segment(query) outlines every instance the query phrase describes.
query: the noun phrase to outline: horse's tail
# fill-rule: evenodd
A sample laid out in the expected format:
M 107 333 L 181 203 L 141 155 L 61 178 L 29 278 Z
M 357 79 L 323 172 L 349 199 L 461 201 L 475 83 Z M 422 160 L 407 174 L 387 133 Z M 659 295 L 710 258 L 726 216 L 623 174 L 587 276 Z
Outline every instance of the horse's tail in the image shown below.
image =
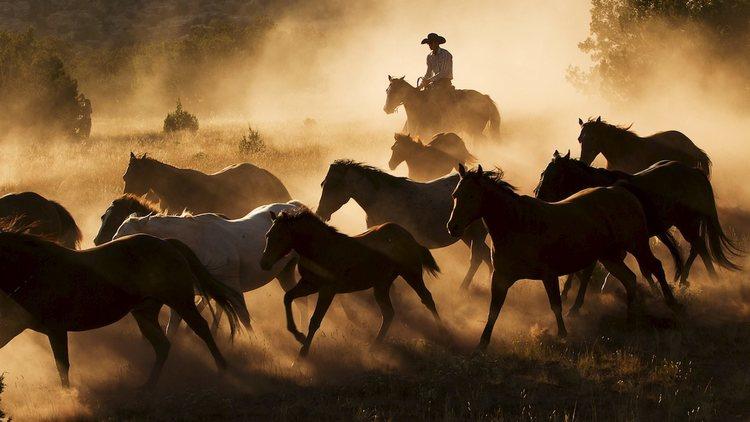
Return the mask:
M 60 223 L 61 236 L 60 237 L 60 243 L 64 246 L 71 249 L 78 249 L 82 240 L 82 233 L 71 214 L 60 204 L 54 201 L 49 201 L 52 206 L 58 215 Z
M 672 233 L 668 230 L 667 230 L 657 235 L 658 239 L 666 246 L 673 258 L 675 266 L 675 274 L 674 279 L 677 280 L 683 272 L 684 268 L 684 262 L 681 253 L 680 249 Z
M 496 104 L 488 95 L 485 95 L 487 102 L 487 110 L 488 114 L 489 128 L 488 133 L 493 137 L 499 137 L 499 128 L 501 120 L 500 114 Z
M 421 261 L 422 268 L 428 272 L 431 276 L 435 277 L 440 271 L 440 269 L 429 249 L 419 244 L 420 251 Z
M 741 266 L 732 261 L 729 256 L 736 257 L 742 256 L 744 252 L 735 242 L 726 235 L 721 226 L 719 219 L 713 190 L 706 174 L 708 194 L 706 207 L 702 209 L 701 224 L 701 233 L 706 242 L 709 253 L 713 261 L 727 269 L 734 270 L 740 270 Z
M 249 330 L 251 330 L 250 317 L 242 294 L 215 279 L 207 270 L 189 246 L 179 240 L 175 239 L 167 239 L 166 241 L 176 248 L 185 258 L 188 262 L 191 270 L 196 277 L 195 288 L 202 297 L 206 300 L 213 299 L 219 308 L 221 308 L 227 314 L 230 327 L 230 338 L 233 339 L 240 322 Z

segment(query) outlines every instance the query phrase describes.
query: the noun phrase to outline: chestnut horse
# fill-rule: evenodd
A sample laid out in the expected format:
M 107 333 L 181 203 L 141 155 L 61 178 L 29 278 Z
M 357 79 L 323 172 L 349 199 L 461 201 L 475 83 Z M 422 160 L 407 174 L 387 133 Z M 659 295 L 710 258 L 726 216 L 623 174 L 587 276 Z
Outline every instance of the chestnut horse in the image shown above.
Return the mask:
M 394 137 L 395 141 L 391 148 L 392 152 L 389 162 L 389 168 L 394 171 L 402 162 L 406 162 L 409 178 L 416 181 L 430 181 L 446 175 L 458 167 L 458 164 L 470 164 L 475 162 L 476 158 L 467 149 L 462 139 L 454 133 L 441 133 L 437 135 L 425 146 L 419 138 L 415 139 L 409 135 L 396 133 Z

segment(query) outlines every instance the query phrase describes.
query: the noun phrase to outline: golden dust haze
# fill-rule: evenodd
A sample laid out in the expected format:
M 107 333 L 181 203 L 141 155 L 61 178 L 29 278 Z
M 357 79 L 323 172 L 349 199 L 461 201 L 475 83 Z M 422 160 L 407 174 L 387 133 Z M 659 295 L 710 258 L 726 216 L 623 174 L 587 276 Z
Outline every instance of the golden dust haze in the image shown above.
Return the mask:
M 198 114 L 202 129 L 197 134 L 160 137 L 161 123 L 168 110 L 144 117 L 134 109 L 151 101 L 152 86 L 163 76 L 157 70 L 150 80 L 141 76 L 142 95 L 129 112 L 136 117 L 98 115 L 95 100 L 92 138 L 80 145 L 62 141 L 35 146 L 18 139 L 2 143 L 3 161 L 0 177 L 3 192 L 34 190 L 68 207 L 84 233 L 84 247 L 92 247 L 102 212 L 123 189 L 122 177 L 130 151 L 145 153 L 175 165 L 213 172 L 236 162 L 251 161 L 271 170 L 286 184 L 292 195 L 314 208 L 320 196 L 320 184 L 332 159 L 351 158 L 386 168 L 394 133 L 404 125 L 404 110 L 390 116 L 382 112 L 388 75 L 403 76 L 413 84 L 424 72 L 427 47 L 418 43 L 428 32 L 438 32 L 449 40 L 445 46 L 454 56 L 454 86 L 476 89 L 494 98 L 502 115 L 501 140 L 468 144 L 483 165 L 503 167 L 508 179 L 529 195 L 555 149 L 578 155 L 578 117 L 600 116 L 615 124 L 631 124 L 640 136 L 671 129 L 683 131 L 713 158 L 714 186 L 721 207 L 750 207 L 750 188 L 745 184 L 750 136 L 750 113 L 735 107 L 732 69 L 714 68 L 711 58 L 694 51 L 682 55 L 678 40 L 648 84 L 654 92 L 636 103 L 614 105 L 595 95 L 580 94 L 565 78 L 568 66 L 589 67 L 591 62 L 576 46 L 589 34 L 589 1 L 385 1 L 309 3 L 283 11 L 264 40 L 259 53 L 236 74 L 231 66 L 212 76 L 217 94 L 231 106 L 206 116 Z M 298 345 L 284 327 L 281 288 L 275 282 L 245 295 L 257 330 L 230 345 L 225 336 L 220 343 L 236 372 L 218 381 L 208 352 L 187 332 L 174 341 L 160 389 L 263 394 L 286 383 L 307 386 L 371 371 L 390 370 L 404 364 L 399 353 L 369 351 L 369 343 L 381 321 L 377 315 L 361 325 L 348 320 L 338 305 L 347 295 L 338 296 L 313 344 L 311 364 L 303 368 L 291 367 Z M 139 408 L 138 399 L 129 391 L 145 377 L 153 359 L 151 349 L 140 337 L 130 316 L 112 326 L 91 332 L 71 334 L 72 392 L 61 391 L 46 337 L 27 331 L 0 350 L 0 373 L 5 373 L 6 389 L 2 396 L 2 409 L 18 420 L 91 417 L 102 414 L 102 408 Z M 481 267 L 469 296 L 455 294 L 468 263 L 468 249 L 458 244 L 433 252 L 444 273 L 427 282 L 459 349 L 474 346 L 486 319 L 489 292 L 487 267 Z M 520 282 L 511 290 L 494 333 L 493 347 L 519 352 L 554 330 L 554 321 L 541 282 Z M 728 275 L 720 285 L 706 280 L 702 265 L 696 261 L 692 304 L 706 308 L 721 305 L 721 316 L 746 319 L 749 315 L 750 286 L 742 275 Z M 390 338 L 428 350 L 422 339 L 435 338 L 430 317 L 411 292 L 398 286 L 392 295 L 403 294 Z M 261 131 L 266 141 L 281 153 L 276 156 L 246 157 L 237 152 L 237 142 L 249 124 Z M 347 234 L 364 231 L 364 212 L 350 202 L 331 221 Z M 606 313 L 625 318 L 620 297 L 590 299 L 589 314 Z M 584 320 L 569 323 L 574 338 L 597 335 L 595 325 Z M 669 266 L 666 254 L 658 246 L 660 258 Z M 660 309 L 665 305 L 654 299 L 650 305 Z M 706 85 L 707 72 L 717 75 Z M 316 120 L 314 125 L 302 124 L 307 118 Z

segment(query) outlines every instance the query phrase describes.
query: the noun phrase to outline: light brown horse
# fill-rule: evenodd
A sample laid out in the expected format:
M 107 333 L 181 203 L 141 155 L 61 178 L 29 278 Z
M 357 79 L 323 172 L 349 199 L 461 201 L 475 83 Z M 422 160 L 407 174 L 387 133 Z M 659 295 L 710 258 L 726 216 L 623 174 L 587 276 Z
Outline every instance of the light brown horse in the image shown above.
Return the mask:
M 626 251 L 634 256 L 644 276 L 649 279 L 654 274 L 661 285 L 667 304 L 674 309 L 679 307 L 666 280 L 662 265 L 650 249 L 646 218 L 639 200 L 624 186 L 586 189 L 558 203 L 548 203 L 531 197 L 518 195 L 513 187 L 501 178 L 501 173 L 483 171 L 480 165 L 476 171 L 467 171 L 460 165 L 459 172 L 461 178 L 453 194 L 454 206 L 446 228 L 454 235 L 458 235 L 476 220 L 483 219 L 493 241 L 493 257 L 492 295 L 488 319 L 478 347 L 482 351 L 489 344 L 494 326 L 509 288 L 519 279 L 542 280 L 558 324 L 558 335 L 564 337 L 567 333 L 563 319 L 558 277 L 582 270 L 598 260 L 623 284 L 627 293 L 628 315 L 632 315 L 636 298 L 636 275 L 623 263 Z
M 426 146 L 419 138 L 415 139 L 409 135 L 398 133 L 394 135 L 395 142 L 391 148 L 392 152 L 389 162 L 389 169 L 394 170 L 404 161 L 408 167 L 408 177 L 413 180 L 420 181 L 426 181 L 433 180 L 448 174 L 460 164 L 470 164 L 476 162 L 476 157 L 469 153 L 462 139 L 454 133 L 442 133 L 435 135 L 431 141 Z
M 664 160 L 677 161 L 689 166 L 698 168 L 709 178 L 711 162 L 706 153 L 695 145 L 687 136 L 677 131 L 660 132 L 647 137 L 641 137 L 631 131 L 629 127 L 621 127 L 610 124 L 602 120 L 600 115 L 596 120 L 590 119 L 586 122 L 579 118 L 581 129 L 578 140 L 581 145 L 580 159 L 586 164 L 591 164 L 600 152 L 607 160 L 607 169 L 618 170 L 633 174 L 649 167 L 653 164 Z
M 216 213 L 225 215 L 229 218 L 240 218 L 258 206 L 270 203 L 285 202 L 291 200 L 290 194 L 279 179 L 268 171 L 248 163 L 243 163 L 228 167 L 216 173 L 207 174 L 191 169 L 181 169 L 158 161 L 145 155 L 138 157 L 131 153 L 128 168 L 123 177 L 125 184 L 124 192 L 139 196 L 146 195 L 152 200 L 159 202 L 162 209 L 177 213 L 187 210 L 195 214 L 204 213 Z
M 387 333 L 395 313 L 390 298 L 390 287 L 397 277 L 401 276 L 418 295 L 442 329 L 442 324 L 433 299 L 423 280 L 423 269 L 434 276 L 440 270 L 429 250 L 418 243 L 410 233 L 397 224 L 387 223 L 373 228 L 359 235 L 351 237 L 341 233 L 321 220 L 308 209 L 302 208 L 292 211 L 285 211 L 278 215 L 270 214 L 274 222 L 266 236 L 267 240 L 261 263 L 262 268 L 267 269 L 294 249 L 300 256 L 299 267 L 301 278 L 298 284 L 284 296 L 288 329 L 301 344 L 300 357 L 305 357 L 308 353 L 312 339 L 335 295 L 339 293 L 349 293 L 373 288 L 375 297 L 382 314 L 382 325 L 374 342 L 380 343 Z M 292 317 L 291 303 L 294 299 L 310 295 L 318 292 L 318 301 L 310 322 L 307 336 L 298 331 Z
M 404 77 L 395 78 L 388 75 L 389 85 L 386 91 L 387 95 L 384 111 L 388 114 L 393 114 L 398 106 L 403 105 L 407 115 L 407 123 L 403 131 L 427 140 L 437 133 L 446 132 L 463 132 L 476 139 L 484 138 L 484 130 L 488 126 L 488 135 L 493 138 L 499 137 L 500 115 L 496 105 L 489 96 L 474 90 L 456 90 L 450 93 L 447 103 L 436 103 L 429 100 L 429 92 L 421 91 L 405 81 Z

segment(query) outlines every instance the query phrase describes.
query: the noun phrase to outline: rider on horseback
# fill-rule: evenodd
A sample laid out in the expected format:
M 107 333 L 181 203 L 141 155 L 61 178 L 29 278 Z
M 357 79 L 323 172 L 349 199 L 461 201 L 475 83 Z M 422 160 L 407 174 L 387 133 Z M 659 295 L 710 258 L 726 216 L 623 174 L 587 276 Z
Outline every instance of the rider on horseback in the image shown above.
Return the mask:
M 446 42 L 445 38 L 435 33 L 430 33 L 427 37 L 422 40 L 421 44 L 428 44 L 431 51 L 426 60 L 427 66 L 427 70 L 419 86 L 419 87 L 429 91 L 431 99 L 433 103 L 442 102 L 441 100 L 447 100 L 449 95 L 454 89 L 451 81 L 453 77 L 453 63 L 451 53 L 439 46 Z

